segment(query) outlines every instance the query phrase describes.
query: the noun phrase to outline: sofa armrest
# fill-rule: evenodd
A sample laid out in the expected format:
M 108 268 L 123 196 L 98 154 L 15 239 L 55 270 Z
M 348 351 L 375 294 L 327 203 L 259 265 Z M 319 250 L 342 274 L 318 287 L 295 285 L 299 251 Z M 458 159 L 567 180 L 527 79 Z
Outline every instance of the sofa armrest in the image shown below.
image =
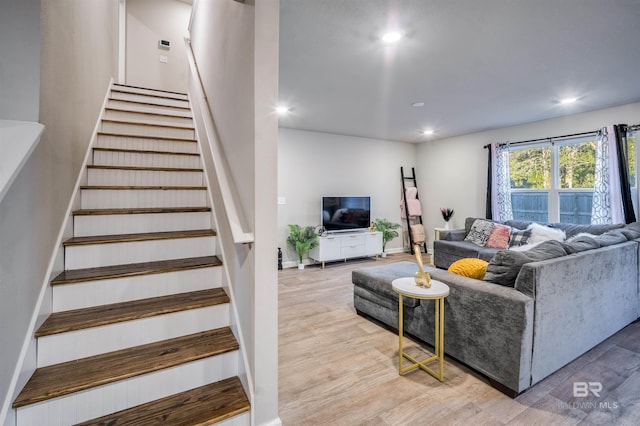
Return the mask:
M 440 231 L 440 240 L 453 241 L 463 241 L 465 237 L 466 231 L 463 229 L 453 229 L 451 230 L 444 230 Z
M 573 360 L 615 333 L 636 319 L 640 302 L 638 292 L 638 246 L 634 241 L 618 244 L 547 260 L 524 264 L 516 280 L 515 289 L 535 299 L 531 377 L 532 385 Z

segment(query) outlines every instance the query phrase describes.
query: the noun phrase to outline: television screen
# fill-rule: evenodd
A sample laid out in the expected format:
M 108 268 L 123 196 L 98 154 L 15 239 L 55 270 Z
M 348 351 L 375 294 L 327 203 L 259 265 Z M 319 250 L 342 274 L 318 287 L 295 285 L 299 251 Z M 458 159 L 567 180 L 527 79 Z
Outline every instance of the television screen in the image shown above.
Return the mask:
M 364 229 L 369 227 L 371 222 L 370 196 L 346 196 L 342 197 L 322 197 L 322 226 L 328 231 L 345 231 L 357 229 Z

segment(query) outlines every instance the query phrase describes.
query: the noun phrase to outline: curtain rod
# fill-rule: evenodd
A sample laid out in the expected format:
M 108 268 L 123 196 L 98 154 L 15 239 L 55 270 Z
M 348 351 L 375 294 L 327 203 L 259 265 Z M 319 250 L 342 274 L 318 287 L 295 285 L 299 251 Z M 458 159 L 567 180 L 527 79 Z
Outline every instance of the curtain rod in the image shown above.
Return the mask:
M 497 144 L 500 146 L 509 145 L 515 145 L 529 143 L 545 141 L 551 142 L 555 140 L 560 140 L 574 137 L 590 135 L 596 135 L 599 130 L 594 131 L 584 132 L 578 133 L 559 136 L 542 138 L 527 140 L 519 141 L 515 142 L 501 143 Z M 489 148 L 491 144 L 488 144 L 483 147 L 485 148 Z

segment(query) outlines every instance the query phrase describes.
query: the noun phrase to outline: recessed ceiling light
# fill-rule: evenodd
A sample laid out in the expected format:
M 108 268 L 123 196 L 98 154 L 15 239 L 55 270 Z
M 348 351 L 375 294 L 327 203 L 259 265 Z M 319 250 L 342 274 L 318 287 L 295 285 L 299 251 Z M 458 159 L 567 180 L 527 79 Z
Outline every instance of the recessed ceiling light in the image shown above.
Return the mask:
M 402 38 L 402 34 L 400 32 L 392 31 L 393 32 L 389 32 L 385 33 L 382 37 L 382 40 L 386 43 L 393 43 L 398 41 Z
M 565 98 L 559 101 L 561 102 L 559 103 L 564 104 L 569 104 L 574 103 L 579 99 L 575 98 Z
M 284 115 L 288 114 L 290 110 L 288 107 L 284 106 L 279 106 L 276 108 L 276 112 L 280 115 Z
M 422 131 L 422 134 L 425 135 L 432 135 L 436 132 L 432 129 L 426 129 Z
M 423 102 L 414 102 L 412 105 L 412 106 L 417 108 L 422 107 L 426 104 Z

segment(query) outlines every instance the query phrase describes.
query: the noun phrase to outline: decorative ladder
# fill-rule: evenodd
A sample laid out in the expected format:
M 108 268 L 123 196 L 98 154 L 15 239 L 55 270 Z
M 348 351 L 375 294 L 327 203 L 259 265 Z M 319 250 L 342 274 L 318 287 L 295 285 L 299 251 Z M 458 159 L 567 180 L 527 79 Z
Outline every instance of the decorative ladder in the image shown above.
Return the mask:
M 411 231 L 411 218 L 409 214 L 408 204 L 406 196 L 406 181 L 411 181 L 416 189 L 416 199 L 419 199 L 419 195 L 417 192 L 417 183 L 415 171 L 413 167 L 411 168 L 412 176 L 405 176 L 404 171 L 402 165 L 401 167 L 402 198 L 404 205 L 404 209 L 406 220 L 407 228 L 407 232 L 409 240 L 410 252 L 414 255 L 414 246 L 413 237 Z M 413 216 L 417 220 L 419 224 L 423 224 L 422 217 L 421 215 L 419 216 Z M 426 240 L 422 245 L 424 249 L 424 253 L 427 253 Z
M 250 425 L 250 405 L 238 376 L 240 359 L 239 345 L 230 328 L 229 298 L 222 287 L 222 262 L 216 255 L 216 233 L 212 228 L 212 214 L 187 95 L 121 85 L 112 85 L 87 173 L 86 184 L 80 185 L 80 207 L 73 212 L 73 237 L 63 242 L 65 270 L 51 281 L 52 313 L 37 331 L 37 369 L 14 402 L 18 426 L 59 424 L 106 425 L 134 424 L 139 425 L 201 425 L 227 420 L 225 424 Z

